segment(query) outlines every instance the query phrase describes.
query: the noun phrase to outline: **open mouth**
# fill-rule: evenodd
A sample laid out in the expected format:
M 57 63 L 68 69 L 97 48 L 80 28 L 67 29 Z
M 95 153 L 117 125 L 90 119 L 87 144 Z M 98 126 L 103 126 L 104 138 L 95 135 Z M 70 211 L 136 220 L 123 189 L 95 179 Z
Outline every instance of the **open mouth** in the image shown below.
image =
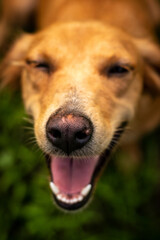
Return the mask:
M 108 148 L 99 156 L 83 157 L 79 157 L 65 156 L 63 157 L 51 155 L 46 155 L 47 162 L 50 170 L 51 176 L 50 187 L 52 191 L 55 201 L 57 205 L 66 210 L 71 211 L 76 210 L 84 206 L 88 201 L 93 191 L 94 186 L 96 182 L 97 177 L 101 171 L 101 170 L 104 165 L 108 160 L 111 152 L 115 144 L 119 139 L 125 128 L 127 122 L 123 122 L 120 127 L 118 127 L 116 131 Z

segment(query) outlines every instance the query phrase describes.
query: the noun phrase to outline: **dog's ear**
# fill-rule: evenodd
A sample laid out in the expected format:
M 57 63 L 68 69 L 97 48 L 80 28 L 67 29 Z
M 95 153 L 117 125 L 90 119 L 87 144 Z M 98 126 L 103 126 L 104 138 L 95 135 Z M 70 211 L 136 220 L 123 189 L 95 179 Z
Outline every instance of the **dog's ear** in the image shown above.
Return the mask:
M 31 44 L 33 36 L 28 34 L 24 34 L 26 35 L 21 36 L 13 45 L 9 51 L 0 64 L 0 89 L 2 89 L 7 86 L 11 86 L 13 88 L 17 88 L 19 85 L 19 81 L 22 69 L 23 69 L 25 63 L 24 61 L 27 51 L 29 48 Z
M 139 50 L 144 62 L 144 67 L 143 71 L 144 79 L 144 88 L 152 94 L 160 95 L 160 48 L 157 43 L 155 43 L 149 40 L 136 40 L 136 44 Z

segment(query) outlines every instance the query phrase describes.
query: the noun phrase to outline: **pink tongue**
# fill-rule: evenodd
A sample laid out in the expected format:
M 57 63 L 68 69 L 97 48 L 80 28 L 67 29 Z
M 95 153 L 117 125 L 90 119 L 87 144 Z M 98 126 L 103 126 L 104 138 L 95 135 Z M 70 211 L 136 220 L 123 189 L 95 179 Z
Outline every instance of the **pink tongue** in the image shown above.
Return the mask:
M 51 169 L 53 180 L 53 181 L 58 187 L 61 192 L 73 194 L 71 193 L 77 193 L 79 192 L 90 183 L 94 170 L 98 161 L 98 157 L 86 158 L 79 158 L 59 157 L 51 156 Z

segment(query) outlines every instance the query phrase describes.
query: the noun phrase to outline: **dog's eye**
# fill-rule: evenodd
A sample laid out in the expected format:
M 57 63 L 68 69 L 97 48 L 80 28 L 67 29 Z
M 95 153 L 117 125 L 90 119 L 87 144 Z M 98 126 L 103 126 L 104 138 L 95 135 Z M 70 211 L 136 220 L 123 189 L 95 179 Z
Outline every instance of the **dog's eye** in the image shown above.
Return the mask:
M 40 61 L 42 62 L 34 61 L 26 60 L 27 65 L 29 65 L 42 71 L 48 73 L 50 73 L 51 69 L 50 65 L 46 62 Z
M 129 71 L 130 70 L 126 67 L 125 67 L 118 65 L 114 65 L 112 66 L 108 69 L 107 74 L 110 76 L 118 75 L 119 76 L 127 74 Z

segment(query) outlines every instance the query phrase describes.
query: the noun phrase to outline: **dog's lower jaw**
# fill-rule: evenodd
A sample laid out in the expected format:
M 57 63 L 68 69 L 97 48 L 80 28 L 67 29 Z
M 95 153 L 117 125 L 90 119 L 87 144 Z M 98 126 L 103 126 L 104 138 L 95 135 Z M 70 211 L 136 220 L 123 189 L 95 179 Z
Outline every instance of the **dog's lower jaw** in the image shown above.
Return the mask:
M 74 211 L 79 209 L 86 205 L 89 200 L 91 196 L 98 177 L 102 171 L 104 167 L 108 162 L 110 158 L 111 153 L 116 144 L 120 138 L 128 122 L 123 122 L 117 129 L 109 145 L 100 156 L 84 158 L 80 158 L 66 157 L 59 157 L 51 155 L 46 155 L 47 162 L 50 172 L 51 178 L 50 185 L 54 199 L 57 205 L 62 209 L 68 211 Z M 65 183 L 68 179 L 67 178 L 71 178 L 70 174 L 74 174 L 73 179 L 69 179 L 72 183 L 70 184 Z M 71 169 L 69 165 L 74 163 L 76 166 Z M 56 175 L 58 171 L 63 171 L 65 172 L 60 172 L 58 178 Z M 78 168 L 78 164 L 83 165 Z M 65 169 L 69 167 L 69 171 Z M 83 176 L 85 179 L 84 181 Z M 77 176 L 74 175 L 77 174 Z M 66 174 L 66 178 L 65 177 Z

